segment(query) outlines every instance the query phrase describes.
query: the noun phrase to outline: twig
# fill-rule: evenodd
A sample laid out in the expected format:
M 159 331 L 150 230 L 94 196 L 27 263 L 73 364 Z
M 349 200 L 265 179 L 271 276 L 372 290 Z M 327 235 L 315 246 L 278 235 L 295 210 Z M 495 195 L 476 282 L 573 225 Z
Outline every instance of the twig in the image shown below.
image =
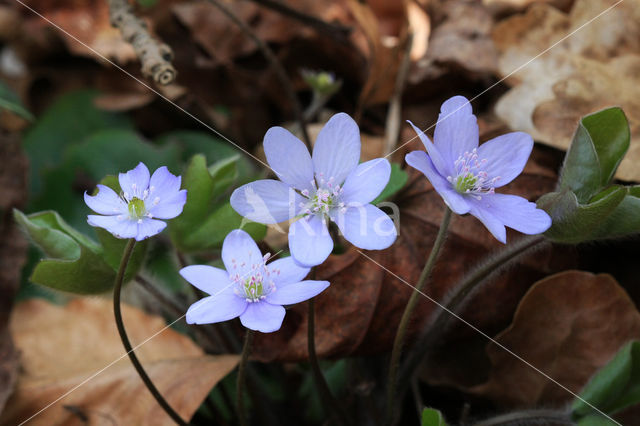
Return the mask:
M 108 2 L 111 24 L 120 30 L 123 38 L 132 45 L 142 65 L 142 74 L 153 79 L 157 84 L 164 85 L 168 85 L 174 81 L 177 73 L 170 61 L 173 59 L 173 52 L 169 46 L 153 38 L 149 32 L 146 23 L 142 20 L 135 16 L 130 5 L 127 0 L 107 0 Z
M 389 103 L 389 109 L 387 113 L 384 152 L 385 155 L 390 153 L 394 150 L 397 143 L 399 133 L 401 124 L 401 114 L 402 96 L 410 63 L 410 53 L 413 42 L 414 34 L 410 32 L 407 37 L 403 59 L 396 77 L 394 92 Z
M 292 8 L 282 2 L 273 0 L 251 0 L 254 2 L 264 7 L 280 13 L 283 15 L 290 17 L 331 36 L 338 41 L 344 41 L 350 34 L 353 28 L 334 23 L 330 23 Z
M 243 33 L 251 38 L 263 55 L 268 61 L 275 71 L 276 75 L 291 101 L 293 105 L 294 113 L 296 120 L 300 126 L 303 139 L 309 150 L 312 151 L 311 142 L 307 131 L 306 124 L 303 114 L 301 105 L 297 97 L 292 84 L 285 70 L 280 62 L 268 45 L 257 36 L 254 31 L 229 8 L 224 4 L 218 0 L 207 0 L 228 17 L 232 22 L 238 26 Z

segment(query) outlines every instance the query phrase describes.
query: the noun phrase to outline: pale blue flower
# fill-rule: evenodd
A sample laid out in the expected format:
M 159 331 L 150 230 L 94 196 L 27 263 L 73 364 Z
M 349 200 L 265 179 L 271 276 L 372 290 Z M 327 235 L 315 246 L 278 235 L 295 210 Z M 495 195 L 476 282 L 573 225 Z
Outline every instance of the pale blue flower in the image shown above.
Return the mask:
M 434 134 L 434 143 L 419 129 L 410 123 L 421 139 L 427 151 L 415 151 L 406 155 L 407 163 L 424 174 L 452 211 L 458 214 L 470 214 L 478 218 L 499 241 L 506 243 L 506 226 L 526 234 L 539 234 L 547 230 L 551 225 L 551 219 L 545 211 L 537 208 L 535 204 L 519 196 L 495 193 L 495 189 L 507 184 L 521 173 L 533 148 L 533 140 L 528 134 L 521 132 L 508 133 L 488 141 L 479 146 L 479 135 L 476 117 L 472 113 L 471 106 L 467 99 L 461 96 L 455 96 L 443 103 Z
M 86 204 L 94 211 L 101 215 L 88 215 L 88 223 L 92 226 L 104 228 L 118 238 L 134 238 L 139 241 L 157 234 L 166 227 L 166 222 L 156 219 L 172 219 L 180 214 L 186 201 L 186 190 L 180 190 L 181 182 L 181 177 L 173 175 L 164 166 L 157 169 L 151 177 L 148 169 L 143 163 L 139 163 L 135 168 L 125 173 L 119 173 L 119 179 L 121 194 L 117 193 L 107 186 L 97 184 L 99 191 L 95 196 L 90 196 L 85 192 L 84 197 Z
M 394 223 L 382 210 L 370 204 L 382 191 L 389 181 L 391 169 L 389 162 L 385 159 L 379 158 L 359 164 L 361 145 L 358 126 L 346 113 L 340 113 L 333 116 L 319 133 L 311 156 L 303 143 L 288 131 L 280 127 L 271 127 L 264 136 L 264 149 L 268 163 L 280 180 L 265 179 L 253 182 L 236 189 L 231 197 L 231 205 L 241 215 L 253 221 L 266 224 L 273 224 L 300 217 L 289 229 L 289 245 L 292 257 L 302 265 L 313 266 L 322 263 L 333 250 L 333 241 L 328 231 L 328 220 L 334 221 L 346 239 L 354 245 L 364 249 L 385 249 L 395 241 L 397 235 Z
M 223 243 L 222 258 L 226 270 L 206 265 L 192 265 L 181 269 L 180 273 L 190 284 L 211 295 L 191 305 L 186 314 L 186 322 L 192 324 L 204 324 L 220 322 L 239 317 L 242 324 L 250 329 L 266 333 L 280 329 L 286 312 L 283 306 L 302 302 L 315 296 L 330 286 L 328 281 L 303 280 L 309 272 L 311 268 L 300 266 L 290 257 L 279 259 L 267 264 L 269 254 L 263 256 L 256 244 L 246 232 L 241 230 L 234 230 L 228 234 Z

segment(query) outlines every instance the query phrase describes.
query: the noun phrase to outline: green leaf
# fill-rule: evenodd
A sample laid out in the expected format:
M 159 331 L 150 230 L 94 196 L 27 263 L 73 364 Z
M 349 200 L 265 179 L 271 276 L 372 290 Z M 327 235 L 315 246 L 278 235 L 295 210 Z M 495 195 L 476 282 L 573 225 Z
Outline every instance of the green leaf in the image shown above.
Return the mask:
M 25 135 L 24 140 L 24 147 L 29 157 L 30 163 L 30 193 L 32 197 L 40 194 L 43 188 L 43 174 L 60 165 L 67 147 L 80 142 L 91 134 L 101 129 L 132 128 L 131 122 L 124 115 L 98 110 L 93 103 L 93 99 L 98 95 L 98 91 L 90 91 L 84 90 L 69 93 L 57 99 L 41 116 Z
M 580 121 L 569 150 L 566 155 L 560 180 L 560 189 L 569 189 L 575 193 L 579 202 L 584 203 L 611 182 L 617 168 L 629 147 L 630 139 L 629 124 L 623 111 L 617 107 L 612 107 L 586 116 Z
M 577 422 L 578 426 L 619 426 L 618 424 L 612 421 L 601 415 L 589 415 L 578 420 Z
M 221 160 L 213 164 L 208 170 L 211 177 L 214 183 L 211 196 L 213 200 L 217 198 L 230 188 L 238 176 L 238 164 L 240 159 L 240 155 L 234 155 L 234 156 Z
M 66 155 L 64 168 L 81 168 L 92 178 L 96 181 L 102 179 L 105 175 L 112 174 L 116 171 L 125 171 L 134 168 L 139 162 L 143 162 L 149 169 L 151 173 L 159 167 L 166 166 L 175 172 L 179 168 L 178 157 L 178 148 L 173 145 L 158 147 L 146 141 L 135 131 L 127 129 L 102 129 L 83 139 L 83 142 L 69 147 Z
M 593 376 L 580 394 L 581 399 L 575 399 L 572 405 L 572 415 L 575 420 L 588 417 L 599 417 L 599 419 L 589 419 L 587 424 L 592 425 L 610 423 L 599 423 L 595 421 L 605 421 L 594 409 L 583 401 L 584 399 L 607 414 L 612 415 L 630 406 L 640 402 L 640 341 L 634 341 L 628 343 L 603 367 Z
M 208 169 L 205 156 L 196 154 L 192 159 L 184 175 L 183 188 L 187 189 L 187 201 L 181 215 L 169 223 L 169 229 L 172 240 L 181 251 L 191 252 L 220 247 L 227 233 L 234 229 L 240 228 L 243 223 L 243 218 L 235 212 L 227 201 L 222 204 L 215 204 L 215 198 L 226 191 L 237 175 L 237 166 L 238 156 L 227 158 L 219 161 Z M 251 222 L 243 228 L 257 240 L 264 238 L 267 227 Z
M 432 408 L 424 408 L 422 412 L 421 421 L 421 426 L 445 426 L 447 425 L 440 411 Z
M 611 213 L 598 228 L 597 232 L 593 236 L 594 239 L 601 238 L 611 238 L 640 233 L 640 186 L 627 187 L 628 192 L 622 201 Z
M 263 239 L 266 234 L 266 228 L 264 225 L 249 221 L 245 219 L 234 210 L 229 203 L 225 203 L 212 213 L 207 218 L 196 230 L 184 236 L 184 243 L 190 250 L 195 251 L 221 247 L 223 241 L 227 234 L 235 229 L 242 229 L 251 235 L 254 240 L 259 241 Z
M 32 240 L 44 253 L 48 258 L 40 261 L 36 266 L 31 277 L 32 282 L 58 290 L 79 294 L 95 294 L 109 290 L 113 285 L 115 277 L 115 271 L 106 263 L 102 259 L 100 248 L 97 244 L 69 227 L 57 213 L 52 211 L 41 212 L 26 216 L 18 210 L 14 210 L 14 216 L 19 225 L 24 229 Z
M 31 281 L 38 284 L 58 290 L 79 294 L 96 294 L 111 290 L 127 240 L 117 239 L 104 230 L 99 229 L 98 233 L 102 246 L 71 227 L 54 211 L 39 212 L 26 216 L 18 210 L 14 210 L 14 216 L 19 225 L 25 230 L 31 239 L 44 253 L 47 258 L 39 262 L 33 270 Z M 125 274 L 125 281 L 131 280 L 141 267 L 146 248 L 146 241 L 138 244 L 134 250 Z
M 12 112 L 25 119 L 29 121 L 34 121 L 34 117 L 23 105 L 19 98 L 4 82 L 0 81 L 0 107 Z
M 400 165 L 396 163 L 391 163 L 391 173 L 389 181 L 386 186 L 380 194 L 373 202 L 371 203 L 375 205 L 382 201 L 386 200 L 392 196 L 404 187 L 408 180 L 408 175 L 405 171 L 401 169 Z
M 568 190 L 546 194 L 538 200 L 538 206 L 548 212 L 552 219 L 552 226 L 543 234 L 552 241 L 566 243 L 577 243 L 607 237 L 603 233 L 602 228 L 616 209 L 620 205 L 627 195 L 627 188 L 620 186 L 612 186 L 598 193 L 587 204 L 581 204 L 575 194 Z

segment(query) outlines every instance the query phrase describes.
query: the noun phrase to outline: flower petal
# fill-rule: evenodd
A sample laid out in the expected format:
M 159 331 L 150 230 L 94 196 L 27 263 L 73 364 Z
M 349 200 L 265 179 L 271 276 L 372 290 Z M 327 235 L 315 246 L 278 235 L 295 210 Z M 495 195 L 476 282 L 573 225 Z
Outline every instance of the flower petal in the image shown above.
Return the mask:
M 156 190 L 145 202 L 147 209 L 152 215 L 154 218 L 165 219 L 171 219 L 176 217 L 182 213 L 187 197 L 187 190 L 181 190 L 177 192 L 172 192 L 163 197 L 161 196 L 154 197 L 154 194 L 159 194 Z
M 300 265 L 291 257 L 285 257 L 287 258 L 278 259 L 268 264 L 267 267 L 276 286 L 284 285 L 285 284 L 298 282 L 304 279 L 309 273 L 311 268 Z
M 543 210 L 537 208 L 536 204 L 516 195 L 502 194 L 493 194 L 484 196 L 479 200 L 474 201 L 483 209 L 488 211 L 506 226 L 525 234 L 533 235 L 545 232 L 551 225 L 552 221 L 549 215 Z
M 208 294 L 213 295 L 224 290 L 230 286 L 231 282 L 229 278 L 229 274 L 225 270 L 207 265 L 191 265 L 183 268 L 179 271 L 180 275 L 193 286 Z
M 473 149 L 478 147 L 479 137 L 479 131 L 477 122 L 477 118 L 473 115 L 471 105 L 465 97 L 461 96 L 455 96 L 443 102 L 434 133 L 434 144 L 446 162 L 451 165 L 462 155 L 466 152 L 472 152 Z
M 522 132 L 514 132 L 499 136 L 484 143 L 479 147 L 477 152 L 480 159 L 487 159 L 486 165 L 483 168 L 488 175 L 488 179 L 500 178 L 492 185 L 497 188 L 507 184 L 520 174 L 524 168 L 533 148 L 534 142 L 529 134 Z
M 424 151 L 414 151 L 406 155 L 405 160 L 411 166 L 422 172 L 428 179 L 435 189 L 441 196 L 449 208 L 454 212 L 461 215 L 469 212 L 470 206 L 466 201 L 465 197 L 453 190 L 451 184 L 443 177 L 439 174 L 432 162 L 430 157 Z
M 237 274 L 241 277 L 248 277 L 252 270 L 252 266 L 256 264 L 262 264 L 263 258 L 261 253 L 257 245 L 247 232 L 237 229 L 229 233 L 225 238 L 222 249 L 222 259 L 229 276 Z
M 494 215 L 492 210 L 487 208 L 484 204 L 475 202 L 478 201 L 470 197 L 469 204 L 471 205 L 470 214 L 471 214 L 481 221 L 496 239 L 506 245 L 506 230 L 503 222 Z M 487 197 L 484 195 L 483 199 Z
M 254 303 L 249 303 L 244 313 L 240 317 L 241 323 L 247 328 L 265 333 L 273 332 L 280 329 L 285 315 L 285 310 L 282 306 L 274 305 L 264 302 L 258 302 Z
M 343 187 L 342 200 L 347 203 L 352 202 L 369 203 L 375 199 L 383 190 L 389 182 L 391 171 L 391 167 L 388 161 L 383 158 L 378 158 L 363 163 L 359 165 L 350 173 L 345 182 Z
M 285 221 L 295 216 L 299 209 L 299 204 L 305 200 L 288 185 L 280 181 L 267 179 L 268 180 L 260 180 L 246 184 L 238 188 L 232 193 L 230 201 L 233 208 L 241 215 L 255 222 L 266 224 L 273 224 Z
M 88 215 L 87 221 L 91 226 L 104 228 L 118 238 L 124 239 L 137 237 L 138 232 L 138 225 L 136 221 L 131 220 L 127 217 L 115 216 L 108 216 Z
M 314 266 L 322 263 L 329 255 L 333 248 L 333 242 L 327 228 L 327 224 L 323 222 L 321 217 L 314 215 L 301 218 L 292 224 L 289 229 L 289 244 L 291 255 L 295 261 L 304 266 Z
M 172 195 L 180 190 L 181 182 L 181 176 L 173 175 L 166 166 L 162 166 L 155 171 L 151 177 L 149 182 L 150 198 L 153 198 L 154 196 L 163 197 L 171 196 Z
M 97 185 L 99 192 L 94 196 L 88 195 L 86 191 L 84 194 L 84 199 L 87 206 L 97 213 L 105 215 L 126 214 L 128 213 L 127 208 L 127 204 L 110 188 L 101 184 Z
M 136 197 L 143 200 L 143 193 L 149 186 L 150 176 L 148 168 L 141 161 L 135 168 L 125 173 L 119 173 L 119 182 L 122 190 L 125 194 L 125 197 L 129 199 Z
M 309 299 L 317 295 L 326 289 L 329 285 L 329 281 L 320 281 L 308 280 L 300 282 L 293 283 L 283 286 L 276 286 L 276 291 L 267 295 L 266 302 L 279 305 L 289 305 L 301 302 Z
M 246 310 L 249 303 L 243 298 L 239 297 L 232 292 L 228 292 L 220 294 L 209 296 L 198 301 L 190 306 L 186 314 L 186 322 L 190 324 L 206 324 L 226 321 L 242 315 Z
M 328 180 L 333 176 L 335 184 L 341 184 L 352 170 L 357 166 L 360 156 L 361 145 L 359 131 L 358 127 L 354 120 L 345 113 L 338 113 L 333 116 L 325 125 L 319 133 L 314 146 L 312 159 L 317 180 L 323 179 Z
M 435 166 L 439 174 L 443 176 L 449 176 L 453 175 L 453 163 L 448 163 L 439 151 L 424 132 L 414 125 L 411 121 L 407 121 L 413 128 L 416 132 L 423 143 L 430 158 L 432 162 Z
M 313 187 L 311 183 L 314 178 L 312 160 L 307 148 L 304 143 L 287 130 L 281 127 L 272 127 L 266 132 L 263 144 L 267 160 L 272 169 L 280 180 L 301 191 L 305 189 L 312 191 Z
M 153 219 L 144 218 L 139 221 L 138 225 L 138 230 L 135 238 L 137 241 L 141 241 L 145 239 L 155 235 L 159 233 L 166 227 L 166 223 L 162 221 Z
M 357 247 L 370 250 L 379 250 L 387 248 L 394 242 L 397 236 L 397 232 L 394 224 L 390 217 L 378 208 L 370 204 L 347 207 L 346 211 L 338 215 L 336 222 L 344 236 L 347 240 Z

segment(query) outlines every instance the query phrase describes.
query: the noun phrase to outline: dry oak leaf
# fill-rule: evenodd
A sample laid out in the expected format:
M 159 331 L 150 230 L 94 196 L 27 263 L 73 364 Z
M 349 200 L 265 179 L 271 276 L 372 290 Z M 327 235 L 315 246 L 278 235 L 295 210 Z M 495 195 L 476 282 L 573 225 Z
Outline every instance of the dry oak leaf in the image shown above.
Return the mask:
M 362 255 L 357 249 L 351 248 L 341 255 L 331 255 L 316 271 L 316 278 L 329 280 L 332 285 L 315 299 L 316 317 L 316 344 L 318 355 L 325 358 L 340 357 L 356 354 L 374 354 L 387 352 L 391 347 L 401 315 L 412 292 L 411 288 Z M 409 283 L 415 284 L 436 236 L 445 205 L 423 175 L 411 171 L 410 183 L 395 199 L 400 211 L 400 234 L 395 244 L 385 250 L 363 252 L 368 256 Z M 473 309 L 463 312 L 463 316 L 481 327 L 496 327 L 500 330 L 507 326 L 520 297 L 537 279 L 567 267 L 564 257 L 554 249 L 540 252 L 500 275 L 486 288 L 488 295 L 481 293 L 476 297 L 492 309 Z M 474 217 L 455 217 L 452 223 L 449 236 L 426 291 L 433 299 L 440 300 L 473 264 L 491 251 L 501 246 Z M 307 303 L 291 306 L 280 331 L 267 335 L 257 334 L 252 355 L 262 361 L 297 361 L 307 359 Z M 505 188 L 505 192 L 515 193 L 534 200 L 554 188 L 557 177 L 554 169 L 532 159 L 519 178 Z M 426 299 L 420 299 L 410 331 L 412 336 L 423 326 L 437 307 L 434 303 Z M 517 238 L 516 234 L 509 232 L 509 239 Z
M 123 39 L 118 29 L 111 26 L 107 1 L 97 0 L 77 0 L 71 3 L 63 1 L 49 0 L 32 0 L 25 2 L 31 7 L 75 37 L 105 57 L 112 59 L 121 64 L 125 64 L 137 58 L 132 46 Z M 51 24 L 27 10 L 23 10 L 25 18 L 25 25 L 24 32 L 31 37 L 37 38 L 39 34 L 50 30 Z M 63 33 L 60 33 L 68 49 L 75 54 L 94 58 L 96 54 L 71 37 Z
M 566 271 L 538 281 L 527 293 L 520 303 L 510 327 L 495 337 L 497 341 L 577 394 L 597 370 L 606 364 L 627 341 L 640 338 L 640 314 L 624 289 L 609 274 L 596 274 L 580 271 Z M 473 393 L 486 397 L 503 407 L 527 407 L 545 405 L 562 405 L 573 399 L 572 395 L 497 345 L 491 343 L 486 347 L 492 366 L 488 381 L 469 390 Z
M 120 358 L 125 354 L 113 320 L 112 304 L 108 299 L 75 299 L 63 307 L 38 299 L 28 300 L 16 306 L 12 316 L 10 329 L 21 354 L 21 370 L 16 391 L 10 399 L 0 419 L 0 425 L 13 425 L 22 422 L 94 374 Z M 32 419 L 29 425 L 86 424 L 82 419 L 88 419 L 88 424 L 173 425 L 172 421 L 147 390 L 126 356 Z M 238 355 L 208 356 L 188 338 L 170 329 L 166 329 L 142 345 L 136 352 L 149 375 L 168 402 L 185 419 L 190 419 L 212 388 L 237 365 Z M 123 317 L 133 346 L 140 344 L 167 326 L 160 317 L 149 315 L 135 308 L 123 305 Z
M 523 14 L 513 16 L 496 25 L 493 32 L 493 39 L 500 53 L 499 72 L 513 88 L 503 95 L 496 105 L 496 114 L 514 129 L 529 133 L 538 141 L 566 150 L 580 118 L 585 114 L 614 105 L 622 106 L 630 120 L 632 131 L 630 151 L 621 164 L 615 176 L 625 180 L 640 180 L 640 171 L 635 164 L 640 158 L 640 111 L 638 80 L 640 57 L 640 2 L 622 2 L 589 23 L 594 18 L 615 4 L 615 0 L 577 0 L 569 13 L 562 12 L 547 4 L 534 4 Z M 543 55 L 536 57 L 549 48 Z

